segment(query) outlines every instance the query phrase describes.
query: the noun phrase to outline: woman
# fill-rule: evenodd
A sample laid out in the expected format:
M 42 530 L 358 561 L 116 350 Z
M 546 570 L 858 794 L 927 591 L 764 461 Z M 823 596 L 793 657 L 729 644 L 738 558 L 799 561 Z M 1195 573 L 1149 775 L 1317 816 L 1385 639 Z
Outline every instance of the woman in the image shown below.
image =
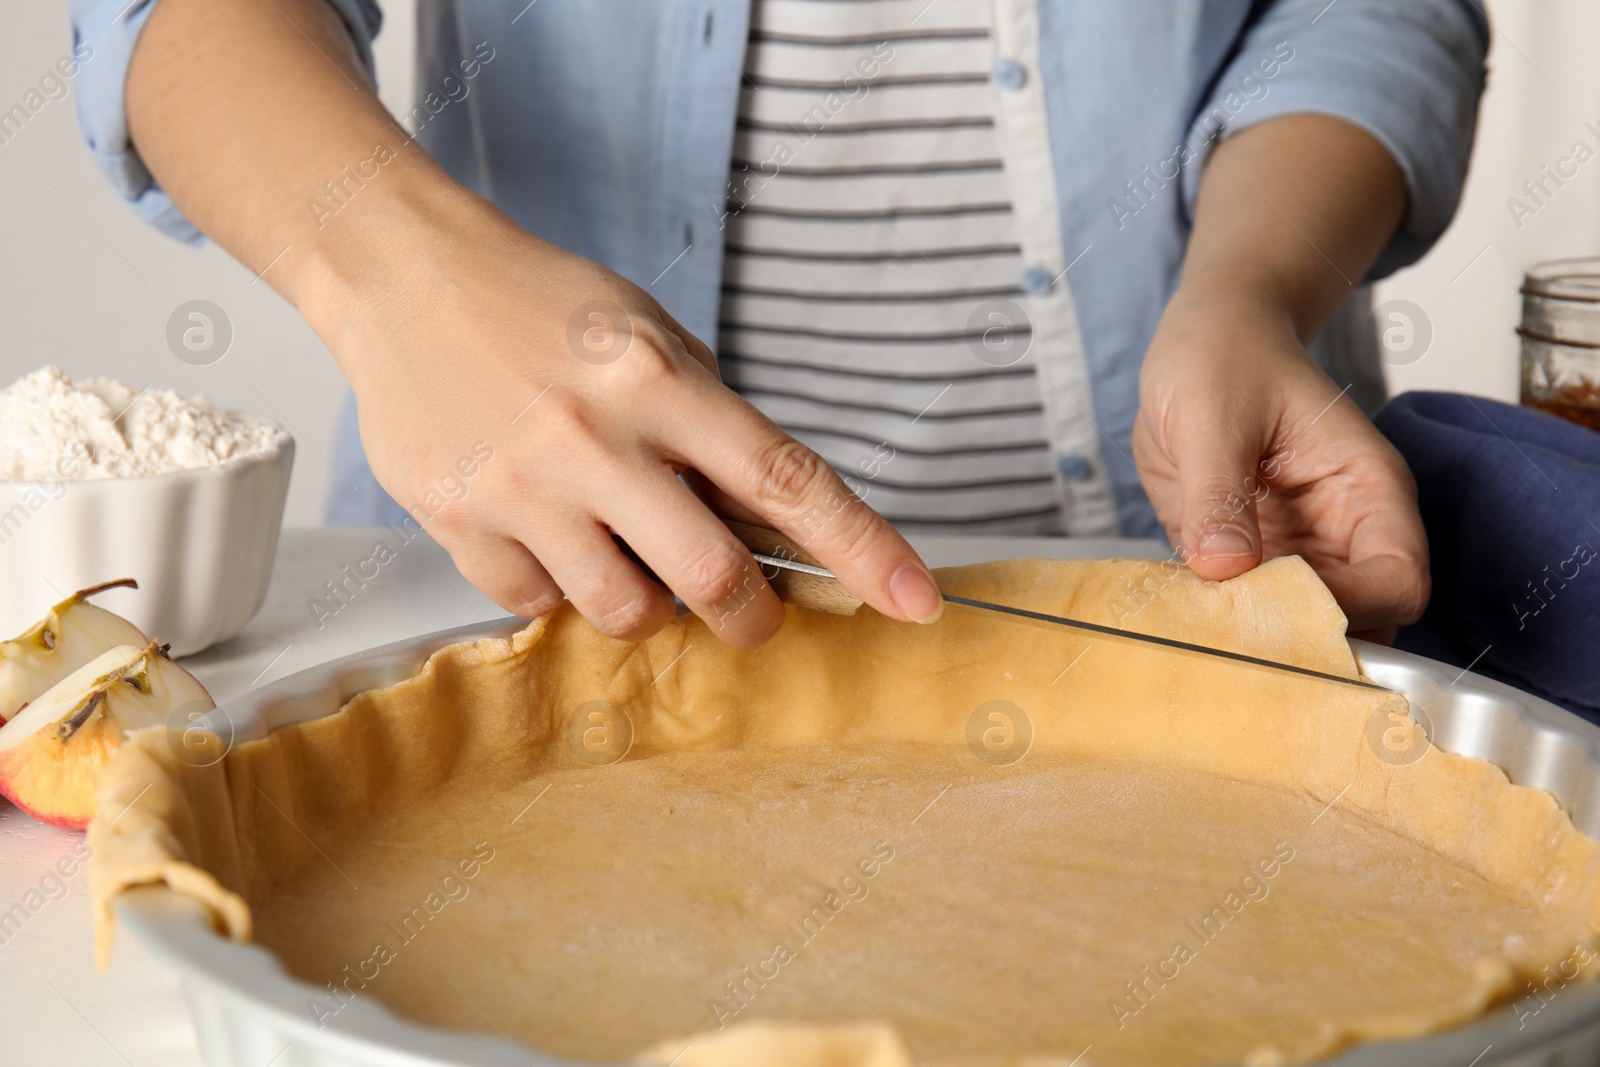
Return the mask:
M 370 42 L 380 18 L 368 0 L 74 0 L 75 31 L 107 59 L 86 67 L 79 114 L 104 170 L 141 213 L 176 236 L 210 235 L 297 305 L 334 354 L 353 389 L 363 448 L 341 455 L 342 516 L 373 521 L 391 507 L 373 477 L 449 550 L 463 573 L 509 611 L 537 615 L 565 596 L 606 633 L 638 639 L 671 617 L 672 601 L 611 539 L 614 532 L 728 642 L 752 647 L 778 627 L 782 608 L 716 514 L 761 522 L 794 535 L 874 607 L 896 619 L 932 621 L 941 603 L 924 565 L 879 510 L 906 528 L 1167 536 L 1197 573 L 1221 580 L 1291 551 L 1312 561 L 1359 631 L 1411 622 L 1427 600 L 1426 547 L 1408 471 L 1357 407 L 1382 398 L 1359 283 L 1416 259 L 1446 226 L 1460 192 L 1481 85 L 1487 26 L 1468 0 L 859 0 L 421 1 L 417 108 L 397 124 L 370 88 Z M 418 507 L 447 475 L 461 499 Z

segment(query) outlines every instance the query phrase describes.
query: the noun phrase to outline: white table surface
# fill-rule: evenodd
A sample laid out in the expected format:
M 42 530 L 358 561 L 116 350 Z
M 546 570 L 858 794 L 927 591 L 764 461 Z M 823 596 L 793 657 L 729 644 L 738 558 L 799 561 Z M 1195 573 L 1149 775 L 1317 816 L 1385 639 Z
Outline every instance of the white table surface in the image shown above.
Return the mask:
M 50 901 L 48 874 L 82 837 L 36 823 L 0 799 L 0 917 L 29 898 L 36 907 L 18 927 L 0 927 L 0 1063 L 147 1067 L 197 1067 L 201 1063 L 178 981 L 131 938 L 119 932 L 108 974 L 94 972 L 85 876 L 80 867 Z M 285 530 L 264 608 L 237 638 L 182 661 L 222 703 L 260 685 L 335 658 L 408 637 L 503 616 L 503 612 L 461 578 L 442 549 L 423 538 L 409 543 L 320 628 L 309 601 L 324 594 L 323 583 L 341 578 L 341 568 L 367 557 L 383 530 Z M 931 566 L 1028 556 L 1067 558 L 1122 556 L 1158 558 L 1167 552 L 1158 542 L 1085 539 L 1003 539 L 929 537 L 912 539 Z

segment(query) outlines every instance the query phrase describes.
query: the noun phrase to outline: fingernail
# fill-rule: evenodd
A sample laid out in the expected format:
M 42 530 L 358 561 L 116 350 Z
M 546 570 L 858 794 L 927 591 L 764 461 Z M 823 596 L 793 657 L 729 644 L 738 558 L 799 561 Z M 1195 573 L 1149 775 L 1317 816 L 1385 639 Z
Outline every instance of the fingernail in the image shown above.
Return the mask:
M 1224 527 L 1205 533 L 1200 539 L 1197 555 L 1203 560 L 1229 559 L 1254 556 L 1254 549 L 1249 539 L 1243 532 L 1231 527 Z
M 943 599 L 931 578 L 922 568 L 912 563 L 904 563 L 894 573 L 889 582 L 890 597 L 900 611 L 918 623 L 931 623 L 937 620 L 942 612 Z

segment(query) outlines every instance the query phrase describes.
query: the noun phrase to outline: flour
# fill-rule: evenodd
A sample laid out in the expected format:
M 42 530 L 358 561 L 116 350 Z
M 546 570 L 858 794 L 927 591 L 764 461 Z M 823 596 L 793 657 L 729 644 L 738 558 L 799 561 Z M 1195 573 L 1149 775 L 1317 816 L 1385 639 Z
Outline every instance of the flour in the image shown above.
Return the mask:
M 280 439 L 281 431 L 264 420 L 218 410 L 204 397 L 187 400 L 172 391 L 152 389 L 140 392 L 112 379 L 88 379 L 75 382 L 58 368 L 46 367 L 17 380 L 0 393 L 0 480 L 36 481 L 57 478 L 77 480 L 147 476 L 216 465 L 227 460 L 266 452 Z

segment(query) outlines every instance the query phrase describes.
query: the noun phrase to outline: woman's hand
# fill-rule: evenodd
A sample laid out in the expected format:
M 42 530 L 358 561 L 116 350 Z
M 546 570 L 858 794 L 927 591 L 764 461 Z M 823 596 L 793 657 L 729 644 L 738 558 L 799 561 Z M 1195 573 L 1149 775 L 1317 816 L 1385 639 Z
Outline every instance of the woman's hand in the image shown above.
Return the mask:
M 900 535 L 849 491 L 830 468 L 720 383 L 709 352 L 642 290 L 596 264 L 554 248 L 519 229 L 492 204 L 463 190 L 395 123 L 374 94 L 339 15 L 322 0 L 162 0 L 142 33 L 127 77 L 130 130 L 153 174 L 191 220 L 297 305 L 337 358 L 357 397 L 363 442 L 378 480 L 452 555 L 464 575 L 507 610 L 530 616 L 552 609 L 564 593 L 601 631 L 641 639 L 670 619 L 673 599 L 616 546 L 615 533 L 731 645 L 757 646 L 779 628 L 783 610 L 747 551 L 709 510 L 775 527 L 804 544 L 869 604 L 895 619 L 932 619 L 942 603 L 924 565 Z M 322 199 L 338 182 L 337 212 Z
M 1419 618 L 1429 593 L 1426 541 L 1417 509 L 1415 483 L 1399 454 L 1306 355 L 1289 317 L 1240 278 L 1191 276 L 1171 303 L 1147 355 L 1141 378 L 1141 404 L 1133 436 L 1134 458 L 1157 513 L 1182 558 L 1203 578 L 1225 579 L 1247 571 L 1266 558 L 1298 553 L 1319 572 L 1357 631 L 1381 631 Z
M 415 209 L 403 201 L 372 209 L 370 233 L 391 235 L 356 254 L 331 253 L 331 281 L 319 289 L 342 297 L 303 301 L 308 319 L 334 351 L 357 396 L 362 441 L 379 482 L 450 552 L 464 576 L 510 612 L 531 616 L 548 612 L 565 596 L 599 629 L 618 638 L 643 639 L 673 617 L 673 600 L 612 541 L 615 533 L 724 640 L 739 647 L 757 646 L 777 631 L 784 613 L 753 558 L 711 511 L 777 528 L 803 544 L 874 608 L 897 619 L 932 619 L 942 604 L 930 576 L 905 539 L 856 497 L 821 457 L 795 441 L 720 382 L 710 350 L 671 318 L 645 291 L 593 262 L 560 250 L 522 231 L 489 202 L 452 188 Z M 464 487 L 453 501 L 439 492 L 441 480 Z M 700 495 L 678 478 L 689 471 Z
M 1366 131 L 1335 117 L 1290 113 L 1224 138 L 1206 163 L 1181 282 L 1159 325 L 1142 368 L 1133 455 L 1156 511 L 1183 559 L 1202 577 L 1225 580 L 1250 569 L 1265 558 L 1293 553 L 1306 557 L 1334 593 L 1354 629 L 1379 636 L 1420 616 L 1429 593 L 1426 544 L 1411 477 L 1399 455 L 1308 358 L 1303 347 L 1367 272 L 1406 216 L 1407 190 L 1400 168 L 1384 146 Z

